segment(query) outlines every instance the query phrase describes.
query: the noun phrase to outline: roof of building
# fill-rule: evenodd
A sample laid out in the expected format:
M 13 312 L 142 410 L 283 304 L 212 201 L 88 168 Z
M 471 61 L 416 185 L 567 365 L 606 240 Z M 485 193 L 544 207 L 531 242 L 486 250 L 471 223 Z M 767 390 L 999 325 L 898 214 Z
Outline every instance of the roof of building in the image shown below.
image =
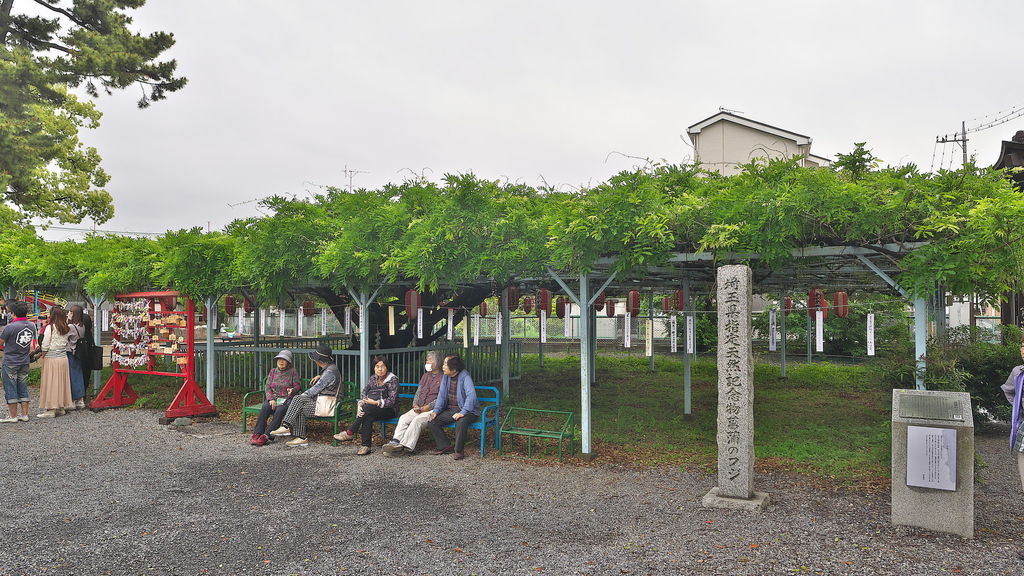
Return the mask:
M 701 121 L 688 127 L 687 131 L 692 141 L 694 140 L 694 136 L 698 134 L 705 128 L 723 120 L 754 129 L 770 134 L 795 141 L 799 145 L 806 145 L 811 143 L 812 139 L 808 136 L 786 130 L 757 121 L 746 118 L 730 112 L 721 111 Z

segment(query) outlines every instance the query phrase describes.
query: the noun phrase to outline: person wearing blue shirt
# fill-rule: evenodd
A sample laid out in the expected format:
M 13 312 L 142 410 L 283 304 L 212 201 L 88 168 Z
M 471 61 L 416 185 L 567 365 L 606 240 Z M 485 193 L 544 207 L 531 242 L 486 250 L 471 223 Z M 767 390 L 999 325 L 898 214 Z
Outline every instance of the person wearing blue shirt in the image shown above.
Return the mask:
M 442 367 L 443 374 L 435 406 L 429 416 L 431 431 L 434 437 L 436 448 L 433 453 L 437 455 L 453 454 L 453 459 L 460 460 L 465 457 L 464 447 L 467 437 L 469 426 L 481 416 L 481 410 L 472 379 L 466 370 L 463 360 L 457 355 L 445 357 Z M 454 448 L 442 427 L 454 422 L 457 423 Z

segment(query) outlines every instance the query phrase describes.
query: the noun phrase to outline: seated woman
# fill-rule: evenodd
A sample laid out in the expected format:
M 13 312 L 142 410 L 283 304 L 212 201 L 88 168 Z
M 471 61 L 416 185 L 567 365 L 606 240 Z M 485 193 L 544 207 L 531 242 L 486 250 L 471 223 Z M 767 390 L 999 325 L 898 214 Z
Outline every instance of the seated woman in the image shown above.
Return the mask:
M 356 431 L 360 431 L 361 443 L 356 455 L 368 455 L 371 451 L 372 426 L 375 421 L 395 418 L 398 397 L 399 379 L 391 370 L 389 362 L 384 358 L 378 356 L 372 360 L 373 374 L 362 391 L 356 418 L 348 428 L 334 437 L 338 440 L 344 442 L 355 440 Z
M 268 374 L 265 380 L 265 400 L 258 416 L 250 443 L 256 446 L 262 446 L 272 439 L 264 432 L 268 429 L 267 424 L 268 417 L 273 416 L 269 429 L 274 430 L 280 427 L 292 397 L 300 391 L 301 387 L 299 376 L 292 363 L 293 358 L 291 350 L 284 349 L 274 359 L 275 365 Z
M 315 414 L 318 396 L 329 396 L 338 398 L 342 382 L 340 373 L 335 363 L 332 349 L 328 346 L 322 345 L 309 355 L 321 370 L 320 374 L 312 379 L 310 388 L 301 394 L 294 396 L 287 409 L 281 427 L 271 432 L 272 436 L 291 435 L 295 437 L 285 444 L 290 447 L 305 446 L 309 444 L 306 434 L 305 419 Z
M 445 357 L 442 367 L 443 376 L 435 405 L 429 416 L 431 430 L 435 440 L 436 448 L 433 453 L 437 455 L 448 454 L 454 452 L 453 459 L 460 460 L 465 457 L 464 448 L 467 437 L 469 425 L 478 420 L 481 414 L 481 409 L 472 379 L 466 370 L 462 359 L 456 355 Z M 456 430 L 454 450 L 442 427 L 456 421 Z

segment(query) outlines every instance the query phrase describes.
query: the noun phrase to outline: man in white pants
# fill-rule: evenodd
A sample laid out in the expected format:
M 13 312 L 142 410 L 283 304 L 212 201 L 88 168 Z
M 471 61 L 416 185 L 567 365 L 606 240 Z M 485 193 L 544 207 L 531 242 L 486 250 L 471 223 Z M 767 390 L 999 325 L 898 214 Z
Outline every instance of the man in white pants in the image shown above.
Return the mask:
M 429 422 L 429 415 L 434 406 L 439 390 L 442 376 L 440 359 L 437 352 L 429 352 L 426 357 L 425 372 L 420 380 L 411 410 L 401 415 L 392 439 L 383 449 L 385 455 L 392 456 L 410 454 L 414 452 L 419 438 L 423 429 Z

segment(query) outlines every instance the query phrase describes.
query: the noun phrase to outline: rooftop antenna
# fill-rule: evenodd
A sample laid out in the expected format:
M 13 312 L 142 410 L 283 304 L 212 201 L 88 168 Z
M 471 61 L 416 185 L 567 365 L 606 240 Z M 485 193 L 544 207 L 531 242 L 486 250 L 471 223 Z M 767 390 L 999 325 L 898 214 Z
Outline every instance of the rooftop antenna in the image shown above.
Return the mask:
M 353 179 L 355 175 L 362 173 L 368 173 L 368 171 L 364 171 L 352 169 L 348 168 L 347 163 L 343 171 L 348 180 L 348 185 L 347 189 L 350 194 L 353 190 Z
M 744 114 L 744 112 L 737 110 L 728 109 L 722 106 L 720 106 L 718 111 L 722 112 L 734 114 Z

